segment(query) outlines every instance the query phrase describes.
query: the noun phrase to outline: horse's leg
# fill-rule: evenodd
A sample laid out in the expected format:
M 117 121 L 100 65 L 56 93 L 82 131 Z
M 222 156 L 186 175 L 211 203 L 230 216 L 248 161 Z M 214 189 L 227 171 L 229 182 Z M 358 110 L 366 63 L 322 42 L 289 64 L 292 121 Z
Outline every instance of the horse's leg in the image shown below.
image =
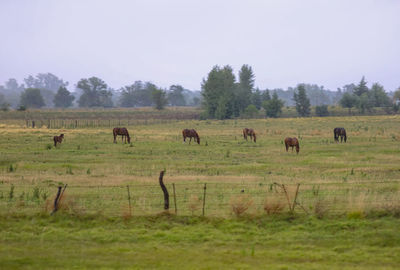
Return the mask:
M 189 144 L 190 145 L 192 138 L 193 137 L 190 137 Z
M 285 143 L 286 151 L 287 153 L 288 151 L 288 149 L 289 147 L 287 143 Z
M 186 143 L 186 138 L 187 137 L 183 136 L 183 143 Z

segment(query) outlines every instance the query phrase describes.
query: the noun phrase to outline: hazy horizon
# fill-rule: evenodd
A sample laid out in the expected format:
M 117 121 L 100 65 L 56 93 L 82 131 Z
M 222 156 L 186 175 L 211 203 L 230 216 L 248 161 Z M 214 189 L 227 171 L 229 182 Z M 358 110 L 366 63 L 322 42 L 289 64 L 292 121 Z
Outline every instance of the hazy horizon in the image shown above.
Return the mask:
M 159 86 L 166 88 L 173 84 L 179 84 L 188 89 L 199 90 L 202 81 L 214 65 L 231 65 L 236 75 L 242 64 L 247 64 L 252 67 L 256 77 L 255 85 L 261 89 L 270 88 L 285 88 L 302 83 L 317 84 L 334 91 L 345 84 L 356 83 L 364 76 L 370 85 L 375 82 L 382 84 L 386 91 L 393 91 L 400 87 L 400 13 L 400 1 L 384 0 L 327 1 L 323 0 L 287 1 L 186 1 L 182 0 L 162 1 L 32 1 L 24 0 L 20 1 L 2 0 L 0 4 L 0 28 L 3 38 L 0 48 L 0 85 L 10 78 L 16 78 L 21 84 L 27 76 L 50 72 L 70 83 L 69 87 L 71 91 L 79 79 L 94 76 L 101 78 L 111 87 L 117 89 L 139 80 L 152 82 Z

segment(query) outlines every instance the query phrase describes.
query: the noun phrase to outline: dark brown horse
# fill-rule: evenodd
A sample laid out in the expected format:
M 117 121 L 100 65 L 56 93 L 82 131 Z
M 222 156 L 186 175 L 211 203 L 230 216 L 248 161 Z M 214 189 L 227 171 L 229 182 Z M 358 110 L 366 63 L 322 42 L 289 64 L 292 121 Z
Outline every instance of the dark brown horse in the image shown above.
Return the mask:
M 294 138 L 287 137 L 286 139 L 285 137 L 285 144 L 286 150 L 288 153 L 288 148 L 291 147 L 292 149 L 292 153 L 293 151 L 293 147 L 296 147 L 296 151 L 298 155 L 300 149 L 298 139 L 294 137 Z
M 124 127 L 120 128 L 117 127 L 113 129 L 114 143 L 117 143 L 116 140 L 117 135 L 121 135 L 122 137 L 122 142 L 124 139 L 125 136 L 125 144 L 127 140 L 129 144 L 130 142 L 130 138 L 128 130 Z
M 53 139 L 55 148 L 56 147 L 58 142 L 59 143 L 61 144 L 63 139 L 64 139 L 64 134 L 60 134 L 60 136 L 54 136 Z
M 189 145 L 193 137 L 195 141 L 197 141 L 198 144 L 200 144 L 200 138 L 197 132 L 195 131 L 197 130 L 191 129 L 186 129 L 182 130 L 183 139 L 184 143 L 186 142 L 186 138 L 190 137 Z
M 253 142 L 256 142 L 256 135 L 253 129 L 249 128 L 251 129 L 247 128 L 244 128 L 243 131 L 244 140 L 245 138 L 247 142 L 247 136 L 250 136 L 250 139 L 255 141 Z
M 343 128 L 337 127 L 335 128 L 334 129 L 334 140 L 337 142 L 339 142 L 339 138 L 340 136 L 340 141 L 343 142 L 343 139 L 345 143 L 347 140 L 346 130 Z

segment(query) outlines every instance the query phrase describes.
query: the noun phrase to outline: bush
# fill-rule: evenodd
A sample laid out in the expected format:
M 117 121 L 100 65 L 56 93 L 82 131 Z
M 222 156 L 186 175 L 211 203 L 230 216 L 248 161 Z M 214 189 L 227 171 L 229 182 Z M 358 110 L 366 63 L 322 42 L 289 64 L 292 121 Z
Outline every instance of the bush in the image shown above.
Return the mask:
M 233 197 L 231 198 L 230 203 L 232 210 L 232 211 L 237 217 L 242 215 L 242 214 L 246 212 L 253 203 L 253 201 L 248 195 L 242 194 L 237 195 L 239 196 Z
M 246 118 L 253 118 L 257 117 L 259 111 L 258 110 L 256 106 L 252 104 L 250 105 L 246 108 L 242 114 L 243 117 Z
M 328 106 L 326 105 L 320 105 L 322 106 L 317 106 L 315 107 L 316 115 L 321 117 L 328 116 L 329 114 L 328 110 Z

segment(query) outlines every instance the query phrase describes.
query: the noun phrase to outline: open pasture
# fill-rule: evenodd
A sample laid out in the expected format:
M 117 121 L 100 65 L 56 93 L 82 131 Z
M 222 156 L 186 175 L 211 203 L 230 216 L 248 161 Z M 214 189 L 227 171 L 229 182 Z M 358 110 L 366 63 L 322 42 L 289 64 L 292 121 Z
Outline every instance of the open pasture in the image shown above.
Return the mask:
M 400 168 L 400 116 L 373 116 L 369 117 L 325 118 L 209 121 L 179 121 L 160 124 L 128 126 L 131 136 L 131 144 L 124 144 L 119 136 L 117 145 L 113 143 L 112 128 L 50 129 L 45 127 L 36 129 L 4 124 L 0 126 L 1 172 L 0 197 L 8 206 L 1 210 L 10 209 L 10 193 L 12 184 L 13 200 L 18 204 L 37 208 L 55 194 L 57 184 L 68 184 L 67 194 L 74 194 L 79 206 L 87 211 L 117 215 L 125 212 L 128 203 L 126 186 L 129 185 L 135 214 L 156 213 L 162 209 L 163 198 L 158 183 L 158 173 L 166 168 L 165 181 L 172 196 L 172 183 L 176 183 L 176 198 L 180 214 L 201 213 L 205 182 L 207 186 L 208 198 L 205 205 L 208 215 L 225 216 L 230 215 L 233 197 L 240 196 L 252 201 L 249 213 L 262 213 L 266 197 L 283 192 L 273 183 L 286 184 L 292 202 L 297 184 L 301 183 L 298 200 L 308 212 L 321 196 L 334 211 L 356 209 L 398 201 Z M 183 143 L 181 132 L 183 128 L 195 128 L 200 135 L 201 143 Z M 285 151 L 284 140 L 286 136 L 299 138 L 300 154 Z M 333 128 L 338 126 L 345 127 L 348 135 L 348 143 L 334 143 Z M 244 141 L 242 133 L 243 127 L 255 128 L 258 142 Z M 61 133 L 66 134 L 63 143 L 55 148 L 52 144 L 52 137 Z M 35 198 L 42 198 L 40 203 L 31 199 L 35 192 Z
M 207 121 L 180 121 L 164 124 L 128 126 L 132 144 L 113 143 L 112 128 L 63 129 L 29 128 L 13 125 L 0 124 L 0 164 L 1 168 L 0 191 L 0 269 L 55 269 L 59 268 L 106 269 L 330 269 L 399 269 L 399 229 L 400 117 L 380 117 L 328 118 Z M 170 212 L 174 213 L 172 182 L 175 183 L 178 216 L 161 214 L 163 203 L 162 193 L 158 183 L 158 173 L 166 168 L 165 182 L 170 192 Z M 68 184 L 60 210 L 55 216 L 49 216 L 57 186 L 61 184 Z M 182 144 L 182 128 L 196 128 L 201 138 L 201 144 Z M 273 183 L 285 184 L 292 202 L 297 182 L 301 183 L 293 216 L 281 188 Z M 286 136 L 299 137 L 300 153 L 286 152 L 283 141 Z M 346 127 L 348 135 L 348 143 L 334 143 L 333 130 L 336 126 Z M 243 127 L 253 127 L 257 133 L 257 143 L 243 140 Z M 53 148 L 52 137 L 61 133 L 65 133 L 65 139 L 58 148 Z M 205 218 L 201 217 L 205 182 L 207 186 Z M 131 210 L 128 203 L 127 184 L 131 194 Z M 247 207 L 243 215 L 238 212 Z

